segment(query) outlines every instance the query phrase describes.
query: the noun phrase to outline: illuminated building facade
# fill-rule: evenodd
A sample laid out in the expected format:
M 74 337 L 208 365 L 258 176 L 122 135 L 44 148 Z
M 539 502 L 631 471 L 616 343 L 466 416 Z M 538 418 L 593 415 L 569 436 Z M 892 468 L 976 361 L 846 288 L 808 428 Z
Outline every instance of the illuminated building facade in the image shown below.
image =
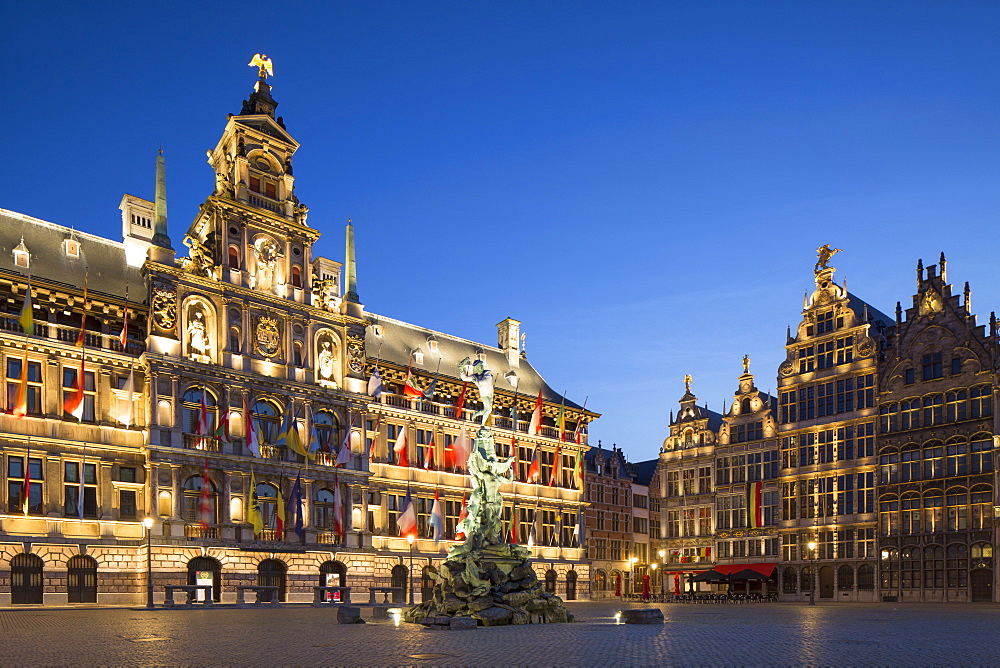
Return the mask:
M 623 453 L 615 444 L 607 451 L 599 442 L 597 448 L 591 448 L 586 457 L 585 486 L 588 504 L 586 511 L 587 557 L 592 565 L 592 580 L 591 587 L 595 598 L 606 598 L 618 592 L 624 594 L 632 592 L 635 586 L 632 557 L 639 558 L 633 530 L 633 478 Z
M 971 291 L 966 282 L 964 295 L 952 294 L 952 286 L 947 283 L 946 262 L 943 253 L 937 265 L 917 266 L 917 291 L 905 312 L 897 302 L 896 325 L 879 364 L 878 482 L 880 592 L 884 600 L 923 601 L 993 601 L 994 581 L 995 435 L 997 430 L 994 400 L 996 384 L 996 320 L 991 318 L 988 333 L 972 314 Z

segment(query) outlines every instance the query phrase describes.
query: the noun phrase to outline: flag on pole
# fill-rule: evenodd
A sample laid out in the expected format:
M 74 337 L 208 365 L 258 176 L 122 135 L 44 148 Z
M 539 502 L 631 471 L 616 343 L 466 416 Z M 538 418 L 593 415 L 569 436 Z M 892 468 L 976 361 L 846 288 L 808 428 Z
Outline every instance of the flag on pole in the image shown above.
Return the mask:
M 250 494 L 250 499 L 247 510 L 247 521 L 252 525 L 255 538 L 259 535 L 263 529 L 263 522 L 255 477 L 251 469 Z
M 396 465 L 401 466 L 408 467 L 409 465 L 407 449 L 407 429 L 405 425 L 402 425 L 398 436 L 393 447 L 393 450 L 396 455 Z
M 222 443 L 231 443 L 230 423 L 232 411 L 231 402 L 231 397 L 227 395 L 227 402 L 225 410 L 220 416 L 214 436 Z
M 468 459 L 471 453 L 472 444 L 467 431 L 467 428 L 463 425 L 458 436 L 453 445 L 455 462 L 456 469 L 466 469 L 468 466 Z
M 64 408 L 65 412 L 75 417 L 78 421 L 82 421 L 82 417 L 84 405 L 84 380 L 85 376 L 84 361 L 84 357 L 81 356 L 80 366 L 73 384 L 73 388 L 64 401 Z
M 286 517 L 294 518 L 294 530 L 300 540 L 304 540 L 303 525 L 301 479 L 301 473 L 299 473 L 289 495 L 286 505 Z
M 434 449 L 435 445 L 433 432 L 432 431 L 431 442 L 425 445 L 424 449 L 423 468 L 426 470 L 432 470 L 434 465 Z
M 556 420 L 556 426 L 558 433 L 558 437 L 560 441 L 565 441 L 565 393 L 563 394 Z
M 26 352 L 21 365 L 21 371 L 12 412 L 16 419 L 22 419 L 27 413 L 27 402 L 28 388 L 27 384 L 28 376 L 28 367 L 29 365 Z
M 260 448 L 259 438 L 249 406 L 246 395 L 244 395 L 243 400 L 246 440 L 247 447 L 253 456 L 259 458 L 262 456 Z
M 34 334 L 33 310 L 30 277 L 29 277 L 23 305 L 20 314 L 19 321 L 22 327 L 24 334 L 29 336 Z
M 443 450 L 443 460 L 442 465 L 444 469 L 453 469 L 455 466 L 455 452 L 453 446 L 453 441 L 449 440 L 450 437 L 446 434 L 445 439 L 445 444 Z
M 532 435 L 537 435 L 541 432 L 542 416 L 542 409 L 543 405 L 542 398 L 542 391 L 540 388 L 539 391 L 535 406 L 531 415 L 529 426 L 529 433 Z
M 577 444 L 581 444 L 582 436 L 582 430 L 586 423 L 583 412 L 578 417 L 574 433 L 573 441 Z M 585 410 L 589 398 L 589 394 L 585 399 L 582 410 Z
M 379 370 L 377 366 L 375 366 L 368 382 L 367 387 L 367 394 L 380 401 L 383 393 L 383 389 Z
M 516 506 L 511 508 L 511 514 L 507 532 L 510 538 L 510 544 L 518 544 L 519 543 L 517 527 L 517 510 Z
M 753 529 L 761 528 L 763 524 L 761 498 L 761 481 L 757 481 L 747 484 L 747 500 L 746 505 L 748 518 L 747 527 Z
M 297 418 L 294 417 L 294 403 L 290 400 L 284 416 L 282 425 L 277 438 L 275 444 L 279 446 L 284 445 L 296 453 L 308 459 L 310 456 L 309 452 L 303 447 L 298 431 Z
M 438 490 L 436 488 L 434 502 L 429 521 L 432 528 L 435 545 L 439 543 L 445 531 L 444 516 Z
M 376 423 L 374 429 L 374 435 L 371 440 L 369 456 L 369 461 L 374 461 L 376 457 L 377 447 L 378 440 L 380 436 L 380 427 L 382 415 L 380 411 L 377 416 Z
M 575 459 L 573 474 L 573 480 L 578 490 L 583 490 L 583 452 L 578 452 Z
M 529 535 L 528 540 L 528 544 L 529 548 L 535 545 L 537 536 L 536 532 L 537 514 L 538 516 L 537 507 L 532 515 Z
M 341 489 L 339 482 L 339 478 L 335 472 L 334 489 L 333 514 L 333 530 L 336 535 L 341 536 L 345 535 L 344 516 L 344 510 Z
M 128 323 L 128 316 L 129 312 L 128 305 L 128 284 L 126 287 L 125 301 L 123 317 L 123 325 L 118 338 L 122 350 L 124 351 L 127 339 Z
M 466 397 L 466 393 L 468 385 L 467 381 L 463 383 L 463 384 L 455 405 L 455 419 L 464 419 L 463 412 L 464 405 Z
M 416 535 L 417 531 L 417 520 L 415 508 L 409 489 L 408 488 L 397 522 L 401 536 Z
M 404 386 L 404 395 L 411 398 L 421 398 L 424 396 L 423 391 L 416 386 L 412 378 L 412 371 L 410 367 L 408 367 L 407 375 Z
M 30 468 L 30 440 L 29 442 L 25 458 L 24 479 L 22 487 L 22 493 L 23 497 L 22 502 L 23 515 L 27 516 L 29 512 L 30 504 L 31 478 Z
M 307 449 L 311 457 L 316 455 L 314 454 L 321 450 L 322 444 L 322 440 L 319 433 L 314 413 L 310 406 L 309 411 L 309 418 L 310 430 Z
M 205 449 L 207 446 L 207 439 L 209 435 L 209 428 L 206 393 L 206 389 L 203 385 L 203 389 L 196 429 L 196 433 L 199 437 L 200 448 Z
M 461 540 L 465 539 L 465 533 L 457 528 L 462 526 L 462 522 L 468 517 L 468 509 L 466 496 L 464 493 L 463 496 L 457 525 L 456 526 L 456 533 L 455 540 Z
M 527 471 L 525 483 L 537 483 L 540 476 L 540 465 L 539 458 L 538 447 L 536 444 L 532 458 Z
M 208 471 L 208 461 L 207 457 L 204 461 L 202 476 L 202 484 L 198 509 L 198 521 L 202 528 L 207 528 L 209 524 L 213 523 L 211 500 L 212 495 L 211 492 L 212 489 Z
M 285 523 L 286 517 L 285 500 L 282 494 L 280 480 L 277 486 L 277 498 L 275 518 L 275 527 L 277 536 L 277 540 L 284 540 Z
M 83 461 L 80 468 L 78 486 L 77 510 L 78 518 L 82 521 L 84 517 L 84 505 L 85 485 L 86 463 L 86 459 L 85 448 L 84 450 Z
M 349 419 L 346 431 L 339 450 L 337 458 L 335 462 L 335 467 L 345 467 L 350 463 L 352 454 L 350 446 L 350 440 L 353 424 L 353 417 Z
M 556 482 L 561 476 L 562 467 L 561 462 L 561 444 L 557 444 L 553 459 L 553 463 L 550 475 L 548 486 L 554 486 Z
M 80 348 L 84 348 L 87 313 L 88 309 L 88 298 L 87 300 L 89 277 L 89 271 L 85 276 L 85 283 L 83 297 L 82 317 L 80 329 L 75 344 L 76 347 Z

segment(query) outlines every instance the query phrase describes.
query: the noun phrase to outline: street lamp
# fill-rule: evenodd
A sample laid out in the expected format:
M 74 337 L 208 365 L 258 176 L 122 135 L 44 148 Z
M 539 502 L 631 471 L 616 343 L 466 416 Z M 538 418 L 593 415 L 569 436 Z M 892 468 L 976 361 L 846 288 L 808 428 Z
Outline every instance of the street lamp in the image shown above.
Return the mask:
M 816 556 L 815 551 L 817 547 L 817 543 L 814 541 L 807 542 L 807 547 L 809 551 L 810 559 L 812 564 L 811 569 L 809 600 L 809 605 L 815 605 L 815 585 L 817 574 L 815 564 Z
M 664 580 L 666 572 L 664 559 L 665 561 L 666 552 L 663 548 L 658 551 L 661 566 L 663 566 L 663 569 L 660 573 L 660 584 L 661 594 L 665 596 L 666 592 L 664 586 Z
M 636 565 L 638 561 L 638 558 L 633 556 L 629 559 L 631 566 L 632 594 L 636 592 Z
M 147 596 L 146 607 L 150 609 L 154 608 L 153 595 L 152 561 L 151 556 L 151 531 L 154 521 L 152 517 L 145 517 L 142 523 L 145 529 L 146 536 L 147 558 Z
M 409 544 L 409 566 L 408 575 L 409 605 L 414 605 L 413 576 L 412 572 L 413 568 L 413 550 L 415 539 L 414 533 L 409 533 L 407 536 L 407 540 Z
M 657 579 L 656 576 L 658 564 L 657 562 L 651 562 L 650 566 L 653 572 L 652 577 L 654 591 L 655 593 L 655 584 Z M 661 595 L 662 593 L 662 581 L 661 583 Z

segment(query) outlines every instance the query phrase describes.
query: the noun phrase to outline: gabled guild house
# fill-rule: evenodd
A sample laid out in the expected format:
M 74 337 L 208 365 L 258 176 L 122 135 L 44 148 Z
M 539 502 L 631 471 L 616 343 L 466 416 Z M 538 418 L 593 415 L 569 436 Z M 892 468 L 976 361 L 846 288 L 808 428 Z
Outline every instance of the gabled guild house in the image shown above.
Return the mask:
M 351 586 L 362 600 L 373 586 L 410 588 L 417 601 L 455 538 L 455 525 L 471 487 L 463 458 L 478 426 L 471 419 L 481 401 L 475 384 L 462 378 L 480 360 L 495 376 L 493 429 L 499 454 L 516 457 L 514 480 L 503 487 L 507 536 L 532 548 L 538 577 L 549 590 L 571 599 L 589 596 L 590 573 L 584 549 L 582 462 L 587 449 L 587 425 L 599 416 L 553 391 L 520 348 L 520 323 L 508 317 L 499 323 L 497 345 L 482 344 L 371 313 L 361 303 L 352 224 L 347 223 L 342 261 L 321 257 L 313 249 L 320 236 L 296 190 L 292 163 L 300 146 L 276 111 L 266 59 L 255 59 L 259 78 L 238 113 L 228 115 L 220 139 L 207 156 L 213 174 L 208 195 L 183 233 L 167 217 L 166 160 L 157 155 L 153 199 L 126 194 L 121 200 L 122 240 L 73 232 L 73 220 L 58 225 L 0 208 L 0 281 L 5 297 L 0 323 L 0 350 L 5 396 L 0 431 L 0 603 L 136 603 L 144 601 L 150 577 L 159 602 L 165 585 L 208 584 L 215 600 L 232 601 L 239 585 L 277 586 L 281 601 L 311 601 L 315 585 Z M 417 521 L 409 541 L 397 519 L 408 503 Z

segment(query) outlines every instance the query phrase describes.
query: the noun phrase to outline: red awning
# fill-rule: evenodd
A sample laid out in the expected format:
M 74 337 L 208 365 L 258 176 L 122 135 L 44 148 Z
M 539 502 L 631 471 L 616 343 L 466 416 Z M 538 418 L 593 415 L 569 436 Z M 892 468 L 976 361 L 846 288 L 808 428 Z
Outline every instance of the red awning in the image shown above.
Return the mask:
M 753 564 L 735 564 L 719 565 L 715 566 L 713 570 L 726 575 L 748 569 L 752 570 L 759 573 L 769 578 L 774 572 L 778 563 L 755 563 Z

